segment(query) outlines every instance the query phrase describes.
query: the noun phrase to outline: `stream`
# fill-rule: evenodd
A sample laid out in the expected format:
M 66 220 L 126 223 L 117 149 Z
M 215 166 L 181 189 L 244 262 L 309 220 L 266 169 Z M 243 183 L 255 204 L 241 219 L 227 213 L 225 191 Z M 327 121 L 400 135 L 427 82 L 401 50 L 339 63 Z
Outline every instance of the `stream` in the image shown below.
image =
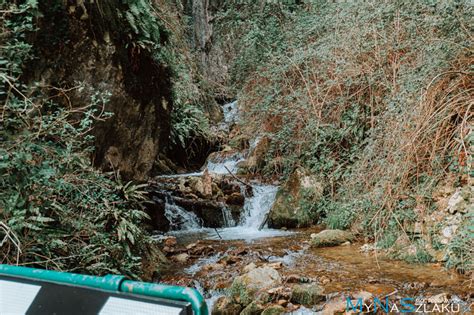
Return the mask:
M 268 267 L 276 270 L 283 280 L 275 291 L 268 291 L 273 298 L 271 303 L 281 305 L 287 314 L 333 314 L 345 309 L 345 298 L 362 292 L 374 297 L 409 298 L 417 299 L 430 298 L 444 298 L 459 302 L 466 307 L 471 301 L 471 280 L 452 271 L 446 270 L 438 264 L 410 264 L 389 259 L 363 242 L 354 242 L 334 247 L 312 248 L 310 244 L 311 234 L 323 230 L 318 226 L 304 229 L 284 230 L 269 229 L 265 225 L 266 217 L 274 202 L 279 186 L 252 180 L 252 194 L 246 193 L 246 187 L 240 183 L 241 194 L 245 197 L 241 212 L 238 218 L 226 205 L 219 205 L 222 227 L 209 227 L 197 214 L 178 205 L 170 192 L 165 192 L 165 216 L 171 222 L 170 231 L 157 237 L 167 244 L 167 255 L 175 262 L 171 268 L 164 272 L 161 282 L 194 287 L 205 296 L 210 312 L 217 300 L 223 298 L 235 279 L 244 273 L 247 266 Z M 231 177 L 237 173 L 239 161 L 244 161 L 249 152 L 236 152 L 222 156 L 218 161 L 209 160 L 201 171 L 183 174 L 161 176 L 156 180 L 177 180 L 180 186 L 186 178 L 212 176 Z M 295 283 L 315 283 L 324 289 L 325 300 L 316 306 L 300 305 L 291 302 L 291 286 Z M 228 132 L 239 119 L 237 101 L 223 106 L 224 120 L 218 128 Z M 250 152 L 258 140 L 257 135 L 250 146 Z

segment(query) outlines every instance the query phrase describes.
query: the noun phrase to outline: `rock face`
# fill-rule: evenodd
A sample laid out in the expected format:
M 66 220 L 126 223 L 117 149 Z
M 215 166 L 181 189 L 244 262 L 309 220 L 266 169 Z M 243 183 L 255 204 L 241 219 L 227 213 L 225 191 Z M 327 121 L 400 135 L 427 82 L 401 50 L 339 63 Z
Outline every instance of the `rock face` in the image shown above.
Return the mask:
M 247 273 L 236 278 L 235 279 L 230 290 L 232 298 L 241 305 L 246 306 L 257 299 L 259 291 L 279 285 L 282 281 L 278 272 L 274 269 L 267 267 L 261 267 L 252 269 Z
M 171 112 L 173 108 L 171 70 L 167 65 L 156 62 L 151 54 L 145 50 L 140 50 L 131 44 L 125 26 L 121 24 L 115 13 L 122 8 L 120 2 L 105 0 L 99 6 L 93 2 L 77 1 L 78 5 L 51 5 L 51 1 L 40 1 L 39 5 L 41 13 L 38 23 L 39 30 L 33 43 L 39 57 L 26 75 L 32 80 L 46 82 L 50 85 L 68 90 L 67 97 L 57 99 L 58 102 L 64 101 L 70 106 L 84 107 L 94 103 L 99 112 L 104 110 L 113 114 L 108 120 L 97 123 L 94 132 L 96 145 L 95 160 L 96 165 L 114 168 L 121 171 L 122 176 L 140 180 L 146 178 L 153 168 L 156 157 L 167 148 L 170 134 Z M 60 54 L 51 54 L 51 51 L 60 51 Z M 166 41 L 165 34 L 161 40 Z
M 319 233 L 311 235 L 311 246 L 316 247 L 320 247 L 337 246 L 349 241 L 353 241 L 354 237 L 350 232 L 339 230 L 324 230 Z
M 162 231 L 167 231 L 170 226 L 164 214 L 165 210 L 165 203 L 171 201 L 187 211 L 195 213 L 202 221 L 204 226 L 214 228 L 225 226 L 232 222 L 225 222 L 228 220 L 238 222 L 245 199 L 241 192 L 240 183 L 236 182 L 235 179 L 223 176 L 214 176 L 206 172 L 201 176 L 176 177 L 168 178 L 160 178 L 155 182 L 151 182 L 151 190 L 150 194 L 155 201 L 154 205 L 148 209 L 148 213 L 152 219 L 152 223 L 153 227 Z M 222 211 L 226 208 L 231 217 L 226 217 Z
M 318 181 L 317 177 L 307 174 L 309 173 L 300 167 L 291 175 L 289 179 L 278 191 L 275 202 L 270 212 L 268 222 L 270 228 L 278 228 L 285 227 L 289 228 L 309 226 L 313 222 L 307 210 L 308 204 L 317 202 L 322 197 L 323 191 L 323 185 Z

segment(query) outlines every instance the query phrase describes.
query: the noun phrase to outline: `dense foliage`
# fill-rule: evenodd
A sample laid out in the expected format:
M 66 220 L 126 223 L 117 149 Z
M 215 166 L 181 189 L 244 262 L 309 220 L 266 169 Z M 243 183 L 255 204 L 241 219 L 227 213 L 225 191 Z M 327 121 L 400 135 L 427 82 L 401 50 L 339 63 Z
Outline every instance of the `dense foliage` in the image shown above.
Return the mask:
M 2 42 L 2 53 L 0 61 L 1 95 L 0 142 L 0 220 L 1 262 L 62 270 L 97 274 L 120 273 L 135 277 L 141 276 L 144 259 L 153 257 L 154 251 L 151 240 L 139 226 L 146 216 L 143 207 L 144 194 L 141 186 L 121 182 L 119 174 L 103 174 L 92 168 L 90 154 L 93 149 L 90 131 L 94 121 L 107 119 L 109 115 L 102 110 L 110 95 L 95 94 L 88 104 L 64 106 L 58 100 L 67 96 L 67 91 L 38 83 L 26 86 L 21 82 L 22 67 L 28 59 L 33 58 L 31 47 L 26 40 L 27 36 L 35 30 L 34 18 L 37 13 L 37 0 L 29 0 L 22 4 L 1 4 Z
M 242 7 L 237 3 L 228 6 L 227 12 L 222 15 L 229 25 L 238 23 L 242 33 L 236 45 L 240 50 L 233 69 L 237 89 L 243 88 L 239 98 L 248 115 L 242 120 L 248 135 L 258 133 L 269 138 L 271 143 L 262 173 L 286 177 L 297 167 L 302 166 L 321 176 L 322 181 L 327 183 L 325 198 L 308 208 L 315 218 L 322 218 L 331 228 L 363 227 L 364 232 L 388 246 L 394 243 L 399 235 L 406 235 L 415 222 L 423 219 L 426 213 L 416 213 L 421 209 L 434 210 L 431 193 L 448 173 L 455 178 L 458 186 L 469 184 L 472 144 L 472 54 L 469 22 L 473 8 L 465 1 L 391 1 L 380 5 L 379 1 L 345 2 L 310 1 L 305 4 L 288 6 L 281 2 Z M 467 257 L 472 247 L 472 239 L 457 244 L 455 251 Z M 460 268 L 469 268 L 464 258 L 462 265 L 452 263 Z M 466 229 L 458 233 L 459 240 L 467 233 Z M 447 264 L 458 259 L 452 254 Z

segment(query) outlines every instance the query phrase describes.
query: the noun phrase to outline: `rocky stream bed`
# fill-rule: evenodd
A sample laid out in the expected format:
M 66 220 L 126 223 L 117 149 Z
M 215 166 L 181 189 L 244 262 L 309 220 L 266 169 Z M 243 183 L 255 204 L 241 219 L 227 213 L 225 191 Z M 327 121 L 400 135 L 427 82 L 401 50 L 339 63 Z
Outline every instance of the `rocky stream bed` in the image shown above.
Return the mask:
M 467 310 L 472 302 L 471 279 L 443 268 L 441 264 L 411 264 L 389 259 L 385 252 L 378 251 L 372 242 L 346 231 L 326 230 L 320 226 L 302 227 L 304 222 L 295 203 L 302 189 L 316 198 L 322 194 L 317 178 L 305 174 L 304 170 L 296 170 L 285 185 L 239 175 L 240 170 L 258 162 L 262 139 L 257 135 L 248 148 L 238 151 L 227 148 L 210 155 L 206 164 L 201 170 L 191 173 L 160 176 L 152 181 L 155 209 L 150 213 L 158 231 L 155 235 L 171 263 L 161 276 L 160 282 L 197 288 L 207 300 L 210 312 L 214 314 L 334 314 L 346 312 L 350 301 L 355 308 L 359 300 L 369 305 L 376 299 L 400 307 L 397 303 L 403 299 L 422 305 L 425 313 L 446 313 L 437 309 L 441 305 L 451 305 L 449 310 Z M 224 121 L 219 128 L 229 133 L 238 116 L 236 102 L 224 106 Z

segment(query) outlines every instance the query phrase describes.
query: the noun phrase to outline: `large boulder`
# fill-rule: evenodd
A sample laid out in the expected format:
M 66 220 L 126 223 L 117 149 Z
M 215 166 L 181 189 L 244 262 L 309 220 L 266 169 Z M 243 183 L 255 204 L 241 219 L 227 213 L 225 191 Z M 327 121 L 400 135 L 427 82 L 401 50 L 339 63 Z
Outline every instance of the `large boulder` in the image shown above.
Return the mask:
M 305 305 L 308 306 L 312 306 L 317 304 L 325 300 L 324 289 L 320 287 L 320 286 L 316 284 L 311 283 L 307 284 L 296 285 L 293 287 L 290 300 L 292 303 Z
M 335 246 L 343 244 L 343 243 L 352 241 L 355 237 L 349 232 L 341 230 L 325 230 L 315 234 L 311 234 L 311 246 L 316 247 L 324 247 Z
M 234 301 L 239 303 L 244 306 L 246 306 L 258 298 L 258 293 L 262 290 L 274 287 L 282 283 L 282 280 L 279 274 L 275 269 L 268 267 L 261 267 L 252 269 L 247 273 L 236 278 L 231 286 L 230 293 Z
M 278 228 L 285 227 L 289 228 L 302 227 L 307 227 L 314 221 L 308 210 L 309 206 L 317 202 L 322 197 L 324 188 L 321 182 L 316 176 L 311 174 L 302 168 L 298 168 L 290 177 L 288 181 L 281 187 L 277 193 L 276 199 L 269 214 L 268 223 L 270 228 Z

